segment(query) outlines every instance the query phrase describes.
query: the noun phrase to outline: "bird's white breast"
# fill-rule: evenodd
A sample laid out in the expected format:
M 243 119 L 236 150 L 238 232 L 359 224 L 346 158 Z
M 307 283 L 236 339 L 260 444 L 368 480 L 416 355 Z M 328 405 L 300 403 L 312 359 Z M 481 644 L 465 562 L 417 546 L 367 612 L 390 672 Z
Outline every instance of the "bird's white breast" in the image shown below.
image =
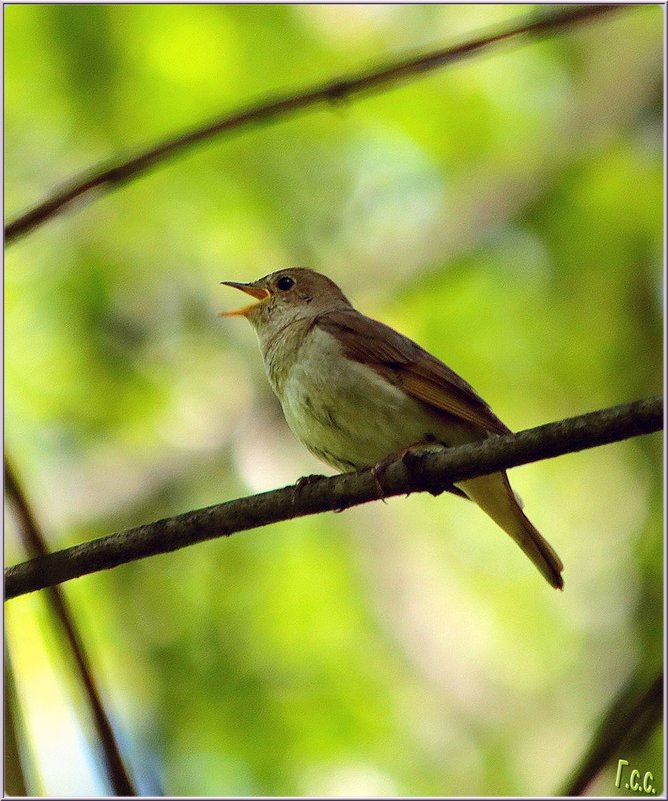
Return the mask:
M 267 369 L 273 387 L 281 402 L 286 419 L 294 434 L 318 457 L 339 469 L 349 469 L 377 463 L 389 455 L 432 436 L 434 421 L 419 404 L 367 365 L 345 358 L 338 340 L 316 325 L 304 337 L 294 359 L 279 381 L 272 380 L 270 364 Z

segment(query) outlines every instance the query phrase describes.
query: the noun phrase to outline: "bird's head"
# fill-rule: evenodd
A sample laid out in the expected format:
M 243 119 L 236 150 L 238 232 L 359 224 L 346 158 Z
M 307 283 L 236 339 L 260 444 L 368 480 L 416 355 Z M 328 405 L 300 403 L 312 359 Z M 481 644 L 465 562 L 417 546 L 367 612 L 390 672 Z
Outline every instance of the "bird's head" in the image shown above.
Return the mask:
M 257 302 L 229 312 L 224 312 L 220 316 L 245 316 L 257 331 L 265 330 L 277 331 L 296 320 L 312 318 L 322 313 L 336 309 L 350 307 L 350 303 L 336 284 L 324 275 L 307 268 L 286 268 L 270 274 L 250 283 L 223 281 L 224 285 L 236 288 L 257 299 Z

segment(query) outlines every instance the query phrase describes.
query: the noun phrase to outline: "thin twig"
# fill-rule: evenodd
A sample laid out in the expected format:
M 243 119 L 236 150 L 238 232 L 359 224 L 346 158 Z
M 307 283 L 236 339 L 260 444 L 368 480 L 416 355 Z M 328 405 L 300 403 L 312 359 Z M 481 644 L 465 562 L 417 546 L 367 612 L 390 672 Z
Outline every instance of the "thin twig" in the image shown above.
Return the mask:
M 5 639 L 4 646 L 4 791 L 9 796 L 20 796 L 24 797 L 29 795 L 25 776 L 26 772 L 25 759 L 19 744 L 19 736 L 24 733 L 23 721 L 19 713 L 17 690 L 8 646 Z
M 663 709 L 663 691 L 664 679 L 662 670 L 648 677 L 645 670 L 642 666 L 628 681 L 613 700 L 603 716 L 581 761 L 558 795 L 563 796 L 577 796 L 583 794 L 594 779 L 613 757 L 623 755 L 625 749 L 629 751 L 645 742 L 662 719 Z
M 76 178 L 35 206 L 8 223 L 5 228 L 5 240 L 7 244 L 58 214 L 73 200 L 92 194 L 93 190 L 114 187 L 144 172 L 170 157 L 218 134 L 239 130 L 250 125 L 267 122 L 319 104 L 340 102 L 360 93 L 391 86 L 460 60 L 499 43 L 523 35 L 541 35 L 621 9 L 634 6 L 613 4 L 591 4 L 572 7 L 565 11 L 542 13 L 537 19 L 505 30 L 499 33 L 479 38 L 454 46 L 407 59 L 351 77 L 336 79 L 312 88 L 255 104 L 225 115 L 196 128 L 183 132 L 147 149 L 132 157 L 112 162 Z
M 47 600 L 52 610 L 62 626 L 71 649 L 87 697 L 102 753 L 108 779 L 116 795 L 127 796 L 136 796 L 137 792 L 126 770 L 110 721 L 103 704 L 82 639 L 76 627 L 72 613 L 60 587 L 51 585 L 48 589 Z M 28 550 L 39 558 L 50 558 L 46 542 L 19 483 L 14 469 L 5 455 L 5 490 L 13 502 L 21 532 Z
M 378 499 L 378 480 L 386 497 L 417 491 L 442 492 L 455 482 L 523 464 L 658 431 L 663 427 L 663 398 L 656 397 L 548 424 L 512 435 L 492 437 L 482 442 L 451 449 L 436 449 L 407 455 L 392 462 L 377 475 L 369 469 L 311 481 L 193 511 L 113 534 L 7 568 L 5 572 L 5 591 L 7 599 L 101 570 L 157 554 L 166 553 L 192 544 L 285 520 L 326 511 L 339 510 Z

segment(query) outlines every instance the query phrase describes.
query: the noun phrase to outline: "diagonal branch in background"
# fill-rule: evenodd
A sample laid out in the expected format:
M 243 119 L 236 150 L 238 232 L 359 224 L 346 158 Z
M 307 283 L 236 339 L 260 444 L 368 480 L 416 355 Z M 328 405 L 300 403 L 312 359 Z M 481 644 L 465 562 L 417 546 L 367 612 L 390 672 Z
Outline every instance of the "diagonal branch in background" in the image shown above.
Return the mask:
M 57 586 L 48 587 L 47 600 L 50 608 L 62 627 L 74 658 L 90 709 L 93 722 L 104 761 L 106 776 L 116 795 L 136 797 L 137 793 L 127 772 L 108 716 L 103 703 L 79 632 L 75 624 L 72 612 L 68 605 L 61 588 Z M 5 476 L 5 490 L 15 507 L 18 524 L 28 552 L 44 557 L 48 555 L 47 544 L 20 485 L 9 459 L 5 456 L 4 466 Z
M 658 431 L 663 428 L 663 398 L 655 397 L 548 424 L 512 435 L 491 437 L 485 441 L 451 449 L 436 449 L 408 454 L 391 462 L 376 477 L 371 469 L 303 482 L 284 488 L 227 502 L 109 535 L 10 567 L 5 570 L 5 595 L 8 599 L 91 573 L 157 554 L 166 553 L 199 542 L 310 514 L 343 509 L 378 499 L 378 480 L 381 484 L 384 498 L 420 490 L 439 494 L 455 482 L 523 464 Z
M 582 796 L 597 776 L 613 758 L 630 752 L 648 739 L 662 720 L 664 679 L 663 670 L 658 670 L 652 675 L 648 675 L 645 666 L 641 665 L 631 676 L 612 701 L 597 726 L 585 754 L 557 796 Z
M 28 796 L 26 777 L 25 753 L 19 744 L 21 736 L 24 732 L 24 722 L 19 712 L 16 685 L 8 646 L 5 639 L 4 644 L 4 779 L 3 787 L 5 792 L 8 796 Z
M 539 36 L 625 8 L 634 8 L 630 5 L 604 4 L 591 4 L 558 11 L 540 12 L 537 18 L 495 34 L 471 40 L 461 44 L 407 59 L 351 77 L 336 79 L 315 87 L 249 106 L 172 137 L 130 158 L 112 162 L 75 179 L 28 211 L 8 223 L 5 228 L 5 240 L 7 244 L 57 215 L 72 201 L 92 194 L 94 190 L 114 187 L 145 172 L 168 158 L 216 135 L 287 116 L 298 111 L 324 103 L 338 102 L 363 92 L 391 86 L 460 60 L 499 43 L 524 35 Z

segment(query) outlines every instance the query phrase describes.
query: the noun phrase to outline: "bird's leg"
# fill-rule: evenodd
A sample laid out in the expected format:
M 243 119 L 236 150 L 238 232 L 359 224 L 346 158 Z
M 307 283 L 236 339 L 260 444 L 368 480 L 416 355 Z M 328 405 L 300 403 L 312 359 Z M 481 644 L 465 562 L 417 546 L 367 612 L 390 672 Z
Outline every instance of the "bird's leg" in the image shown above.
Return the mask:
M 434 445 L 444 449 L 451 447 L 445 443 L 432 439 L 434 440 L 423 441 L 407 448 L 401 452 L 401 459 L 408 471 L 413 472 L 420 469 L 421 465 L 421 461 L 419 457 L 419 453 L 432 449 Z M 425 487 L 432 495 L 437 496 L 444 491 L 451 493 L 466 500 L 470 500 L 468 495 L 453 483 L 452 485 L 437 489 Z
M 419 452 L 431 447 L 435 444 L 431 441 L 420 440 L 398 451 L 394 452 L 376 464 L 370 467 L 371 473 L 379 492 L 379 498 L 385 503 L 385 495 L 379 478 L 390 465 L 397 460 L 401 460 L 406 466 L 409 471 L 411 468 L 411 461 L 415 464 L 414 458 Z M 407 492 L 407 497 L 411 492 Z
M 373 478 L 379 493 L 379 498 L 383 503 L 387 503 L 382 485 L 381 484 L 378 475 L 384 471 L 392 460 L 391 458 L 390 458 L 370 467 L 371 476 Z
M 409 472 L 413 473 L 421 467 L 420 453 L 434 449 L 434 447 L 447 449 L 449 445 L 433 438 L 425 440 L 421 440 L 393 453 L 370 468 L 381 499 L 385 501 L 384 492 L 378 478 L 392 463 L 400 459 Z M 433 495 L 438 495 L 446 491 L 468 500 L 468 495 L 455 485 L 438 489 L 436 490 L 425 488 Z M 407 498 L 412 493 L 408 491 L 406 494 Z
M 303 476 L 298 479 L 293 490 L 293 502 L 300 495 L 304 488 L 318 482 L 327 477 L 321 474 L 312 474 L 307 476 Z

